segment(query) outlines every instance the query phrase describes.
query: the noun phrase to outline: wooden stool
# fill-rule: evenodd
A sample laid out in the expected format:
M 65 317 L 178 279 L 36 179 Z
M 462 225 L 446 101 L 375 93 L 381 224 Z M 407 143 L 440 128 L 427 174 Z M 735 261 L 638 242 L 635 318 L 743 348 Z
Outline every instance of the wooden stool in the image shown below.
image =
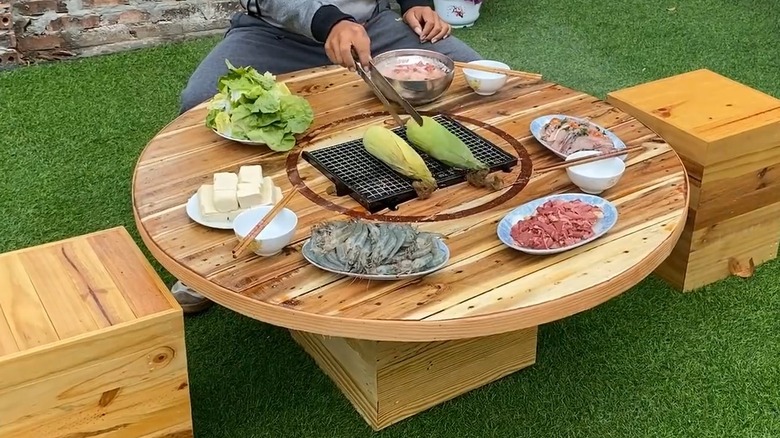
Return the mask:
M 192 437 L 192 429 L 182 311 L 125 229 L 121 227 L 0 255 L 0 438 L 38 437 L 54 438 L 103 436 L 135 438 L 146 437 Z
M 657 273 L 677 288 L 687 291 L 706 285 L 730 275 L 730 259 L 746 265 L 750 259 L 757 265 L 777 257 L 780 238 L 780 100 L 707 70 L 699 70 L 609 93 L 607 99 L 610 104 L 628 113 L 663 137 L 684 160 L 691 186 L 690 210 L 685 230 L 671 256 L 658 268 Z

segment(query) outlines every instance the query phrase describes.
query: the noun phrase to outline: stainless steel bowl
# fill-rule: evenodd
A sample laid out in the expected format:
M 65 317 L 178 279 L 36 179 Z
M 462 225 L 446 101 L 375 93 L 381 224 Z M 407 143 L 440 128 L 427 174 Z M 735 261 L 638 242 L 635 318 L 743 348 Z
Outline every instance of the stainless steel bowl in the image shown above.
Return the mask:
M 432 63 L 445 70 L 445 75 L 440 78 L 430 80 L 408 81 L 394 79 L 385 75 L 388 81 L 399 94 L 413 105 L 423 105 L 434 101 L 441 97 L 453 81 L 455 68 L 453 60 L 447 56 L 433 51 L 418 49 L 400 49 L 383 53 L 373 58 L 374 65 L 381 71 L 389 67 L 402 64 L 412 64 L 422 61 L 426 63 Z M 394 100 L 388 91 L 384 89 L 381 82 L 375 81 L 376 85 L 388 99 Z

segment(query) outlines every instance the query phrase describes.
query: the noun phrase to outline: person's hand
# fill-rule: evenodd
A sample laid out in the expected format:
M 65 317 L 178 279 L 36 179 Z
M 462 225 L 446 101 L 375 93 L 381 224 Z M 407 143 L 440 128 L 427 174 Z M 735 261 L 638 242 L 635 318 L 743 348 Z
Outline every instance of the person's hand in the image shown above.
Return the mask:
M 420 36 L 420 41 L 423 42 L 429 41 L 433 43 L 448 37 L 451 32 L 451 26 L 443 20 L 432 8 L 425 6 L 416 6 L 407 10 L 403 17 L 404 21 Z
M 362 65 L 367 69 L 369 68 L 369 61 L 371 60 L 370 39 L 364 27 L 357 23 L 347 20 L 342 20 L 333 26 L 325 42 L 325 50 L 328 57 L 333 63 L 354 70 L 355 66 L 351 52 L 351 48 L 354 46 Z

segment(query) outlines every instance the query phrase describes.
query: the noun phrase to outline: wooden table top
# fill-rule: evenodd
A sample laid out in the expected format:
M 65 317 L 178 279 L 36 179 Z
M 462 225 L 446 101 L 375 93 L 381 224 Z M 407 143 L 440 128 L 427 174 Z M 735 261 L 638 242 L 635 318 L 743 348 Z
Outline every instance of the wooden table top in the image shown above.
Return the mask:
M 420 228 L 445 234 L 452 255 L 446 268 L 420 279 L 373 283 L 324 272 L 307 263 L 299 251 L 313 224 L 325 220 L 365 215 L 365 210 L 348 196 L 338 197 L 325 193 L 331 182 L 300 157 L 300 152 L 359 138 L 367 125 L 391 120 L 361 78 L 340 68 L 327 67 L 281 76 L 292 91 L 307 97 L 315 112 L 314 126 L 288 155 L 224 140 L 205 127 L 205 104 L 178 117 L 151 140 L 139 158 L 133 180 L 133 209 L 140 234 L 152 254 L 175 276 L 221 305 L 258 320 L 293 329 L 334 336 L 385 341 L 433 341 L 482 336 L 526 328 L 557 320 L 593 307 L 629 289 L 647 276 L 670 254 L 684 227 L 690 197 L 686 172 L 677 154 L 642 123 L 596 98 L 549 82 L 530 84 L 511 77 L 503 89 L 491 97 L 481 97 L 469 90 L 459 70 L 451 87 L 440 100 L 419 109 L 449 114 L 493 143 L 521 159 L 511 173 L 502 173 L 508 183 L 529 179 L 532 166 L 537 168 L 561 161 L 536 142 L 529 132 L 529 122 L 540 115 L 560 113 L 589 118 L 617 134 L 629 147 L 646 142 L 658 142 L 641 152 L 630 154 L 626 172 L 618 185 L 601 194 L 617 206 L 620 220 L 608 234 L 588 245 L 553 256 L 529 256 L 502 245 L 496 234 L 496 223 L 509 211 L 525 202 L 554 193 L 579 191 L 561 170 L 530 177 L 530 181 L 492 192 L 462 184 L 436 191 L 430 199 L 405 202 L 397 211 L 372 214 L 373 219 L 415 220 Z M 286 192 L 295 183 L 301 193 L 287 206 L 299 215 L 299 226 L 292 244 L 280 255 L 264 259 L 249 252 L 234 260 L 230 251 L 237 241 L 232 231 L 206 228 L 191 221 L 184 210 L 188 198 L 217 171 L 234 171 L 246 164 L 258 164 Z

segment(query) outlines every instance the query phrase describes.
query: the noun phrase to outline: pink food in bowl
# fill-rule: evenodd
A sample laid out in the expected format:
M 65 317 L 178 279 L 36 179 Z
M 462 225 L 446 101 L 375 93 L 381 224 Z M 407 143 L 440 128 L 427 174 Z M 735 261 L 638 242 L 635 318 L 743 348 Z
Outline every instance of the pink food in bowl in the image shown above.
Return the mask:
M 423 61 L 418 61 L 417 63 L 405 64 L 398 64 L 390 66 L 383 65 L 377 67 L 382 75 L 390 79 L 401 81 L 426 81 L 440 79 L 446 76 L 447 72 L 436 64 Z

